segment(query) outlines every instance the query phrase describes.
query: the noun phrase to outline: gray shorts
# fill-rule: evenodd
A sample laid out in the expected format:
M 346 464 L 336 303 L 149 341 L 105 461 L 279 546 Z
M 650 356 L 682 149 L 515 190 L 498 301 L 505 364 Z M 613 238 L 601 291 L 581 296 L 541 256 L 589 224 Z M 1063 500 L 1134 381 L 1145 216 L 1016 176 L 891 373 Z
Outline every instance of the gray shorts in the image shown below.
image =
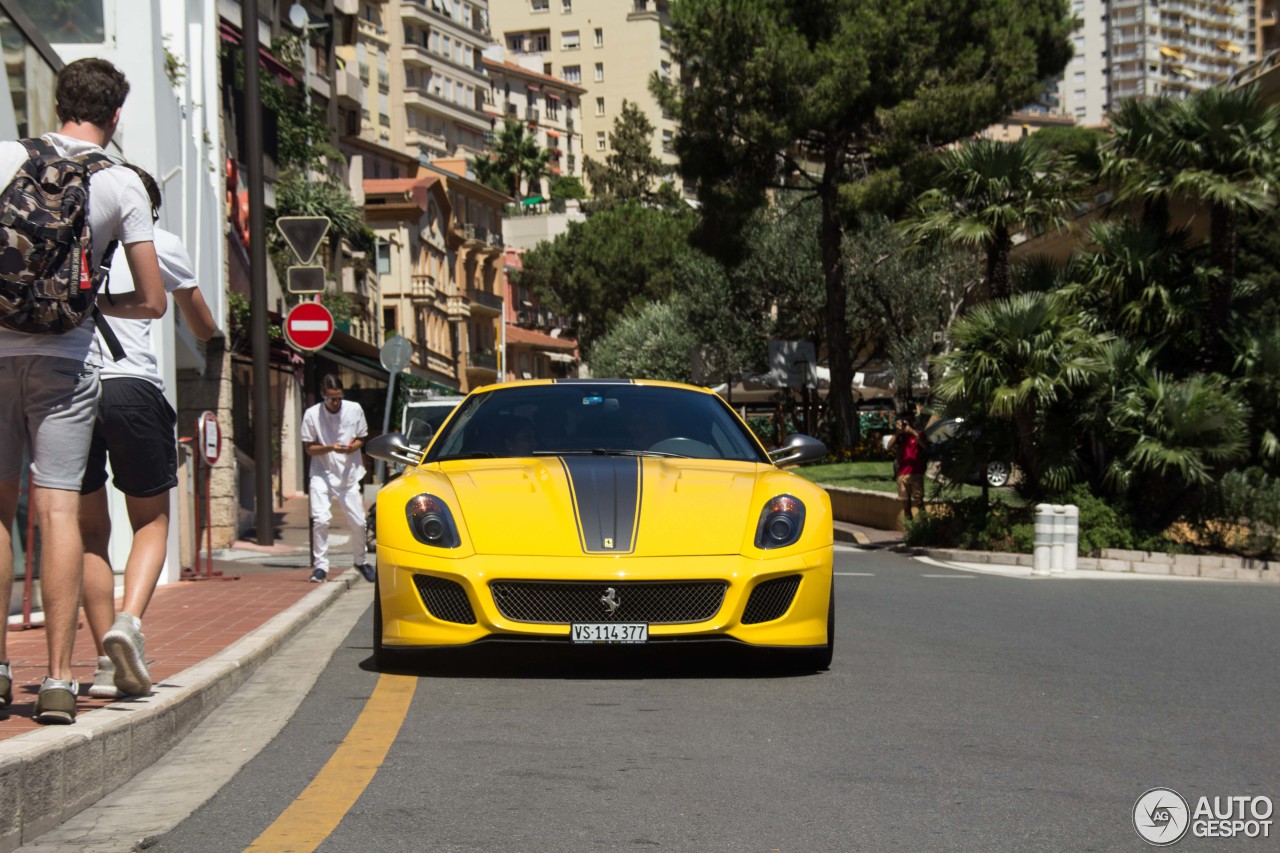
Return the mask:
M 39 355 L 0 356 L 0 429 L 0 483 L 21 478 L 24 448 L 29 442 L 32 482 L 46 488 L 80 491 L 96 415 L 100 388 L 98 369 L 76 360 Z

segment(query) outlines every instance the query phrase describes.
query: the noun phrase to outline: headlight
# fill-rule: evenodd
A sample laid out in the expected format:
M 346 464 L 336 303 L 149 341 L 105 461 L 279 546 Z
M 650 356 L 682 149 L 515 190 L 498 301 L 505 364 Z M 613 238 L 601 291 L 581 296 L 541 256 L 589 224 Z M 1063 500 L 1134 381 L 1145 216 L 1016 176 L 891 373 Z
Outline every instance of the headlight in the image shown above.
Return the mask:
M 451 548 L 458 547 L 460 540 L 452 515 L 447 505 L 441 499 L 429 494 L 420 494 L 409 501 L 406 507 L 406 511 L 409 527 L 416 539 L 426 545 L 443 548 Z
M 805 513 L 804 505 L 797 499 L 789 495 L 780 495 L 767 502 L 761 513 L 755 540 L 756 547 L 763 549 L 773 549 L 787 546 L 795 543 L 802 533 Z

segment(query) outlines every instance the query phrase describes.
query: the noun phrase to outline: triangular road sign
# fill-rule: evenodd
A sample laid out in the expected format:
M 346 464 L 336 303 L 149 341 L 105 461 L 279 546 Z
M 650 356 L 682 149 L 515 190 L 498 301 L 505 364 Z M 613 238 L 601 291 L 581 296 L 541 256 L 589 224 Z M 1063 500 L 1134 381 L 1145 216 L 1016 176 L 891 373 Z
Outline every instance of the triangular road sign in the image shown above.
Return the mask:
M 276 219 L 277 228 L 301 264 L 309 264 L 330 227 L 329 217 L 313 216 L 289 216 Z

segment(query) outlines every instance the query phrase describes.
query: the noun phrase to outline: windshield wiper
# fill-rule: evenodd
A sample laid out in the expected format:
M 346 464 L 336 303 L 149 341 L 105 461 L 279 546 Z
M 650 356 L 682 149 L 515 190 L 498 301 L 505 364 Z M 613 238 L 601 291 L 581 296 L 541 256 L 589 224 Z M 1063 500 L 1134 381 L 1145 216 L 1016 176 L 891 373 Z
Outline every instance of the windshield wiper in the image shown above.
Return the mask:
M 645 450 L 615 449 L 596 448 L 584 450 L 536 451 L 530 455 L 537 456 L 615 456 L 665 458 L 676 458 L 685 459 L 690 457 L 680 454 L 666 452 Z

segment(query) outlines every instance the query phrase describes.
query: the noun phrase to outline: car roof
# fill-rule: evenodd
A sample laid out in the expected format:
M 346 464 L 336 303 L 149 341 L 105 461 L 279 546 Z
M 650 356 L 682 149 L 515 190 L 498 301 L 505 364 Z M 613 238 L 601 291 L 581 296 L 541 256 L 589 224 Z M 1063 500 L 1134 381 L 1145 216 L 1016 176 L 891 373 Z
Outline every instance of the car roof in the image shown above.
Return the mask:
M 696 392 L 716 396 L 709 388 L 670 381 L 642 379 L 545 379 L 519 380 L 487 385 L 473 389 L 469 394 L 476 394 L 507 389 L 557 385 L 582 385 L 596 387 L 607 385 L 625 385 L 663 387 Z

